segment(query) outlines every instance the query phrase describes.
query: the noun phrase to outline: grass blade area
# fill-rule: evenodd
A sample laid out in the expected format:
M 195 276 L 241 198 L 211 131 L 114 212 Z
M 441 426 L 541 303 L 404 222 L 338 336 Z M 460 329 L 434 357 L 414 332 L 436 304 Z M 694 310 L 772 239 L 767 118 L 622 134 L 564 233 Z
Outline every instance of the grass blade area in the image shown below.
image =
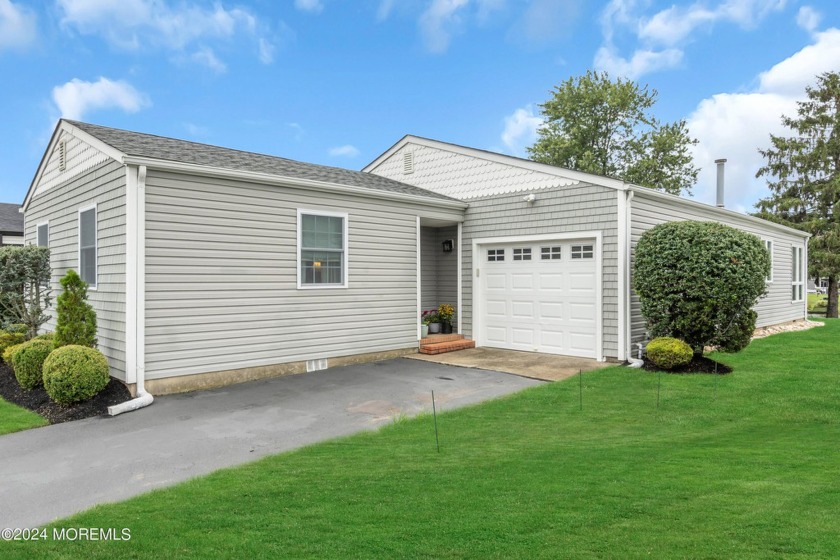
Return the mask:
M 42 426 L 48 424 L 47 420 L 35 413 L 1 399 L 0 400 L 0 435 Z
M 120 503 L 96 508 L 58 523 L 57 527 L 131 528 L 128 542 L 24 542 L 0 544 L 2 558 L 288 558 L 840 558 L 837 512 L 840 508 L 840 359 L 836 350 L 840 321 L 829 321 L 826 327 L 758 339 L 740 354 L 712 356 L 736 368 L 730 376 L 662 375 L 660 402 L 656 407 L 658 374 L 615 367 L 583 375 L 583 410 L 579 409 L 578 379 L 546 385 L 486 404 L 438 415 L 441 452 L 436 452 L 432 416 L 402 420 L 378 432 L 362 434 L 279 455 Z

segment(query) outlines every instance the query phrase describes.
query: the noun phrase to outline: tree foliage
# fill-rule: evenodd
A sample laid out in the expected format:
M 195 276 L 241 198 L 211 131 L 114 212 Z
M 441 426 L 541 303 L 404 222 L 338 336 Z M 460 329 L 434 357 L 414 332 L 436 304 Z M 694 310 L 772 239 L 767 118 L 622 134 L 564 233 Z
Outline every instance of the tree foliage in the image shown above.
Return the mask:
M 657 92 L 630 80 L 611 80 L 607 74 L 589 70 L 585 75 L 569 79 L 554 88 L 551 98 L 540 106 L 545 122 L 538 131 L 539 138 L 528 150 L 532 160 L 576 170 L 620 179 L 673 194 L 688 193 L 696 182 L 699 169 L 694 167 L 688 148 L 697 142 L 690 137 L 685 121 L 662 123 L 650 113 L 658 96 Z
M 70 269 L 60 281 L 63 291 L 57 298 L 57 320 L 54 341 L 55 348 L 67 345 L 78 345 L 92 347 L 96 346 L 97 319 L 95 311 L 87 301 L 87 285 L 75 271 Z
M 766 291 L 765 279 L 770 269 L 770 259 L 762 241 L 758 237 L 719 223 L 703 222 L 670 222 L 656 226 L 644 233 L 637 244 L 633 268 L 633 287 L 640 299 L 651 337 L 671 337 L 686 341 L 699 355 L 705 346 L 718 346 L 722 351 L 737 352 L 747 346 L 755 328 L 756 314 L 751 308 Z
M 44 311 L 49 308 L 51 301 L 51 290 L 50 285 L 51 273 L 49 248 L 31 245 L 22 247 L 0 247 L 0 308 L 7 322 L 25 324 L 27 328 L 27 338 L 35 337 L 40 326 L 49 320 L 49 316 Z
M 817 77 L 817 85 L 806 87 L 807 100 L 798 102 L 797 117 L 782 116 L 782 123 L 793 132 L 791 136 L 770 136 L 772 147 L 760 152 L 767 162 L 757 173 L 757 177 L 767 177 L 770 196 L 757 202 L 758 215 L 812 234 L 809 244 L 809 276 L 829 278 L 827 317 L 838 317 L 838 279 L 840 275 L 840 72 L 828 72 Z

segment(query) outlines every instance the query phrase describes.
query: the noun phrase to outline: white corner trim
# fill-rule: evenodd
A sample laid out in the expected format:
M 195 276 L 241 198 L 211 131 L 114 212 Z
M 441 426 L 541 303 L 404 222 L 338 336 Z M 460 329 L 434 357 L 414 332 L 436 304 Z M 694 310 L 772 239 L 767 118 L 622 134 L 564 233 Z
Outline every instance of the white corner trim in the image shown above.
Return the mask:
M 463 305 L 463 258 L 462 251 L 463 229 L 463 223 L 458 221 L 457 228 L 457 247 L 456 251 L 457 267 L 457 297 L 456 306 L 458 334 L 463 334 L 463 315 L 462 311 Z
M 94 268 L 95 274 L 95 286 L 88 286 L 89 291 L 97 291 L 99 284 L 98 278 L 99 254 L 99 218 L 98 214 L 97 203 L 92 204 L 84 207 L 80 207 L 77 211 L 77 270 L 82 277 L 81 264 L 81 214 L 88 211 L 93 210 L 94 214 L 95 242 L 95 264 Z
M 416 229 L 415 233 L 416 241 L 416 323 L 417 337 L 419 341 L 422 337 L 421 321 L 422 315 L 422 284 L 421 286 L 422 278 L 421 245 L 421 220 L 420 216 L 416 216 Z
M 629 298 L 629 259 L 630 239 L 629 224 L 630 220 L 629 211 L 629 198 L 632 194 L 632 190 L 624 192 L 616 192 L 617 202 L 617 213 L 618 221 L 617 230 L 618 284 L 618 344 L 617 353 L 620 360 L 626 359 L 629 342 L 627 334 L 629 330 L 627 319 L 626 303 Z
M 304 290 L 343 289 L 349 288 L 349 214 L 346 212 L 339 212 L 327 210 L 297 208 L 297 215 L 296 263 L 297 271 L 297 289 Z M 303 284 L 301 274 L 302 230 L 302 219 L 303 215 L 310 215 L 334 217 L 339 217 L 343 219 L 343 225 L 342 284 Z
M 141 383 L 145 375 L 145 344 L 144 339 L 145 329 L 145 169 L 134 166 L 126 166 L 126 292 L 125 296 L 126 308 L 126 383 Z

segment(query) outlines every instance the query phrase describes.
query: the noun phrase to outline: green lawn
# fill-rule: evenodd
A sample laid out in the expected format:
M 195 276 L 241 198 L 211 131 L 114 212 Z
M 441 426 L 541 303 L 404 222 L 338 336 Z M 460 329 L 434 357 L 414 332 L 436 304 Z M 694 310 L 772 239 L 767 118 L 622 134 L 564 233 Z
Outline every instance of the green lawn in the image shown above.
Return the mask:
M 0 435 L 45 425 L 48 423 L 46 419 L 28 410 L 8 402 L 0 398 Z
M 815 312 L 813 311 L 825 313 L 827 305 L 827 295 L 823 294 L 817 294 L 807 294 L 808 311 Z
M 98 507 L 56 524 L 60 527 L 130 528 L 130 542 L 70 542 L 6 543 L 0 549 L 2 558 L 347 558 L 840 558 L 840 352 L 840 320 L 821 328 L 760 339 L 739 355 L 719 357 L 736 368 L 732 375 L 717 377 L 705 375 L 662 376 L 659 409 L 656 405 L 658 374 L 616 367 L 583 375 L 583 411 L 579 410 L 579 379 L 534 388 L 504 399 L 438 416 L 442 451 L 437 454 L 431 415 L 397 422 L 383 430 L 325 443 L 232 469 L 117 504 Z

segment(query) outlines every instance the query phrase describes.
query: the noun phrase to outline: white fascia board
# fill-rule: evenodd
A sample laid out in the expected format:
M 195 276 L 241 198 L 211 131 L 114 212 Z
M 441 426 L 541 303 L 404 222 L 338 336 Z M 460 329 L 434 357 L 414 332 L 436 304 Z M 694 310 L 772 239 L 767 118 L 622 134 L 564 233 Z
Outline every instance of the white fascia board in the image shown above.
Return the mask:
M 423 204 L 428 206 L 458 209 L 464 209 L 469 206 L 466 202 L 439 199 L 408 194 L 344 185 L 322 181 L 287 177 L 265 173 L 214 167 L 209 166 L 130 156 L 125 156 L 124 163 L 134 165 L 143 165 L 149 168 L 195 175 L 240 180 L 248 182 L 271 185 L 300 187 L 306 189 L 337 193 L 350 194 L 377 199 L 384 199 Z
M 74 126 L 61 118 L 58 123 L 49 143 L 40 162 L 21 208 L 22 213 L 26 211 L 44 172 L 50 155 L 54 152 L 55 147 L 63 132 L 69 136 L 78 138 L 120 163 L 124 163 L 123 160 L 125 154 L 91 135 Z
M 744 220 L 751 223 L 803 238 L 810 238 L 811 234 L 773 222 L 731 210 L 684 198 L 674 195 L 654 190 L 649 188 L 631 185 L 630 189 L 639 196 L 662 200 L 673 204 L 686 206 L 690 208 L 697 208 L 720 215 L 720 216 Z
M 407 135 L 388 150 L 361 170 L 369 173 L 407 144 L 412 144 L 455 153 L 465 156 L 490 161 L 504 165 L 525 169 L 531 171 L 555 176 L 623 191 L 627 189 L 630 185 L 620 180 L 568 169 L 502 154 L 448 143 L 414 136 Z

